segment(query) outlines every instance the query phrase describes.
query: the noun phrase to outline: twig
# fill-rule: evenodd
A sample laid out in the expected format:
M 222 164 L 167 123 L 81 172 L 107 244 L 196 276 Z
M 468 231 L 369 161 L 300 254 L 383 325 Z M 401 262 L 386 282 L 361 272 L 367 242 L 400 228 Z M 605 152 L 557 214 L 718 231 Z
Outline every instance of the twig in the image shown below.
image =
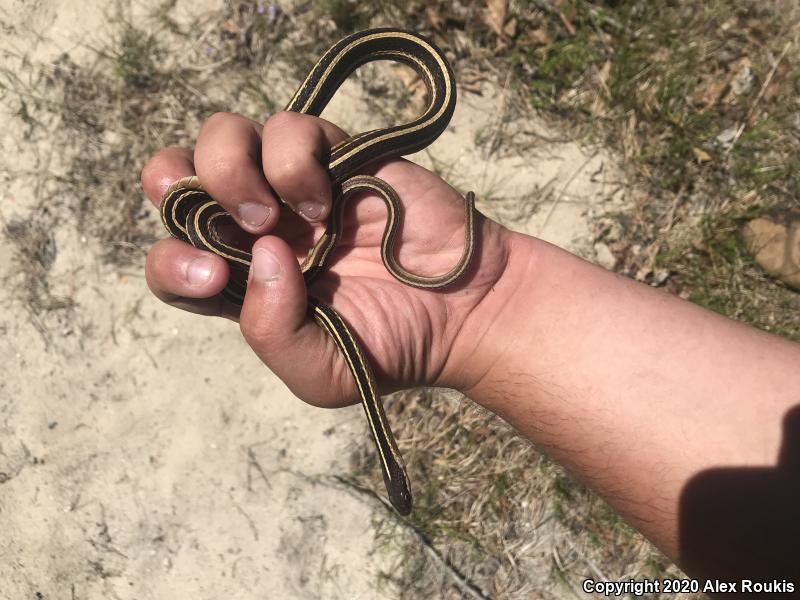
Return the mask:
M 765 79 L 757 96 L 751 105 L 743 120 L 740 122 L 735 135 L 731 143 L 726 152 L 727 155 L 732 151 L 743 132 L 747 124 L 753 116 L 756 108 L 758 104 L 763 97 L 779 66 L 793 44 L 793 41 L 789 41 L 785 45 L 781 53 L 769 73 Z
M 571 175 L 569 179 L 564 185 L 558 195 L 554 200 L 542 224 L 539 229 L 539 234 L 541 235 L 548 223 L 561 199 L 568 188 L 589 163 L 596 155 L 596 153 L 587 158 L 581 166 Z
M 394 522 L 409 533 L 414 536 L 432 560 L 438 564 L 452 579 L 457 586 L 466 596 L 475 600 L 492 600 L 488 597 L 478 587 L 444 558 L 432 545 L 425 535 L 409 521 L 400 519 L 389 505 L 372 490 L 358 485 L 340 476 L 330 477 L 340 484 L 355 497 L 368 500 L 372 504 L 380 505 Z
M 668 233 L 672 228 L 674 224 L 676 211 L 683 199 L 687 187 L 683 184 L 675 195 L 668 214 L 666 226 L 661 229 L 661 233 Z
M 322 476 L 312 476 L 289 469 L 280 469 L 280 472 L 284 472 L 314 485 L 322 485 L 343 488 L 354 497 L 363 501 L 367 501 L 374 506 L 382 508 L 386 517 L 391 519 L 394 523 L 414 536 L 432 560 L 438 564 L 454 582 L 465 595 L 473 600 L 493 600 L 487 596 L 471 581 L 444 558 L 433 546 L 423 533 L 410 522 L 397 516 L 392 507 L 371 489 L 363 487 L 350 480 L 338 475 Z
M 229 490 L 227 493 L 232 503 L 236 509 L 245 519 L 249 526 L 254 537 L 255 542 L 259 540 L 259 532 L 254 521 L 250 515 L 246 512 L 236 500 Z
M 251 490 L 250 471 L 251 468 L 255 468 L 258 472 L 268 488 L 271 490 L 272 486 L 266 473 L 253 451 L 252 447 L 247 447 L 248 463 L 248 470 L 247 474 L 248 482 L 248 490 L 253 491 Z
M 510 92 L 510 88 L 512 73 L 509 71 L 504 81 L 500 96 L 501 100 L 498 111 L 495 114 L 495 123 L 496 123 L 488 150 L 488 156 L 492 155 L 496 152 L 500 145 L 499 139 L 503 128 L 504 122 L 508 109 L 508 104 Z M 483 181 L 485 177 L 488 166 L 488 160 L 484 167 L 484 172 L 481 179 Z

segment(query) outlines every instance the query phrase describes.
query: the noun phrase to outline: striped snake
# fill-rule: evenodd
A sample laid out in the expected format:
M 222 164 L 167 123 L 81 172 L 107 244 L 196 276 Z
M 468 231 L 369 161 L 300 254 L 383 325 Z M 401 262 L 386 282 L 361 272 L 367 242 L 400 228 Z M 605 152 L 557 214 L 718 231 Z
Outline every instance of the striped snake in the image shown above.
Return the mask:
M 350 137 L 331 149 L 328 169 L 334 192 L 333 208 L 324 233 L 314 245 L 301 266 L 307 286 L 321 273 L 341 234 L 343 213 L 348 198 L 359 192 L 370 192 L 386 203 L 388 216 L 381 244 L 381 256 L 386 269 L 401 283 L 424 289 L 441 289 L 458 280 L 469 266 L 474 250 L 474 196 L 470 191 L 465 198 L 465 248 L 457 264 L 445 274 L 433 277 L 420 276 L 405 270 L 396 262 L 394 254 L 401 207 L 397 194 L 386 182 L 374 177 L 354 174 L 378 160 L 410 154 L 427 147 L 446 129 L 456 105 L 456 86 L 452 70 L 441 50 L 426 38 L 416 33 L 393 29 L 374 29 L 353 34 L 339 41 L 320 58 L 284 110 L 318 116 L 341 84 L 357 67 L 374 60 L 393 60 L 407 64 L 417 72 L 428 88 L 428 106 L 421 116 L 408 123 L 371 131 Z M 197 176 L 175 181 L 163 194 L 161 205 L 162 221 L 171 235 L 200 249 L 211 251 L 225 259 L 230 267 L 229 281 L 221 295 L 240 306 L 245 296 L 247 275 L 252 257 L 251 251 L 226 242 L 217 229 L 222 220 L 232 221 L 230 215 L 205 192 Z M 342 317 L 330 307 L 309 296 L 309 314 L 334 340 L 341 351 L 354 378 L 376 447 L 390 503 L 402 516 L 411 513 L 412 499 L 404 464 L 382 407 L 372 370 L 359 343 Z

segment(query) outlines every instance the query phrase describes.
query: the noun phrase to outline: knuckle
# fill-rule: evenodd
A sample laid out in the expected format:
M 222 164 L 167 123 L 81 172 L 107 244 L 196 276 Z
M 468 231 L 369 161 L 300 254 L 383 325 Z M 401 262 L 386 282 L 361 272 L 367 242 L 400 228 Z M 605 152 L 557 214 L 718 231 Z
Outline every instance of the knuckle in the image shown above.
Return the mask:
M 209 162 L 209 173 L 216 181 L 223 182 L 234 182 L 239 180 L 247 170 L 248 166 L 248 158 L 246 154 L 237 149 L 230 149 L 223 154 L 220 154 L 212 158 Z
M 163 266 L 167 260 L 168 256 L 167 250 L 168 246 L 168 240 L 162 240 L 153 245 L 147 255 L 146 262 L 146 270 L 155 274 L 159 274 L 163 271 Z
M 308 174 L 309 166 L 305 160 L 297 156 L 290 156 L 286 155 L 277 160 L 272 161 L 269 166 L 270 181 L 281 187 L 292 187 L 296 184 L 305 180 Z
M 206 119 L 201 128 L 201 131 L 210 129 L 214 129 L 218 127 L 227 125 L 231 121 L 240 117 L 233 113 L 225 111 L 219 111 L 214 113 Z
M 145 271 L 145 279 L 151 291 L 156 292 L 164 288 L 167 281 L 171 273 L 171 263 L 167 243 L 159 242 L 152 247 L 146 258 Z
M 156 176 L 155 168 L 157 163 L 157 159 L 160 152 L 155 155 L 145 164 L 140 173 L 140 182 L 143 187 L 147 187 L 152 179 Z
M 281 111 L 269 117 L 266 122 L 264 127 L 264 131 L 274 131 L 296 127 L 299 122 L 303 120 L 303 115 L 293 112 L 285 111 Z

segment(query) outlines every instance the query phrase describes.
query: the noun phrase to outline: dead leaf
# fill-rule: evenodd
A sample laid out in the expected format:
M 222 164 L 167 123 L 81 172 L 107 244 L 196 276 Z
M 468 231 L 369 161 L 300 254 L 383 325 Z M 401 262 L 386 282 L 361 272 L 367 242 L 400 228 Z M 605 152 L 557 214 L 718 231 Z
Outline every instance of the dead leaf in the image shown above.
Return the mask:
M 486 80 L 486 76 L 476 69 L 465 69 L 460 73 L 459 82 L 459 87 L 472 93 L 479 94 L 482 92 L 482 82 Z
M 394 64 L 393 67 L 398 78 L 402 83 L 409 95 L 409 103 L 407 108 L 410 113 L 418 112 L 419 108 L 424 105 L 427 97 L 427 88 L 424 82 L 415 70 L 403 64 Z
M 478 69 L 474 68 L 466 67 L 461 72 L 461 77 L 460 81 L 464 81 L 468 83 L 481 82 L 487 79 L 486 75 Z
M 485 22 L 496 35 L 501 36 L 504 34 L 503 29 L 507 16 L 508 4 L 507 0 L 487 0 L 487 7 L 484 18 Z
M 503 32 L 507 37 L 512 38 L 516 36 L 517 30 L 517 19 L 513 17 L 505 24 L 503 28 Z
M 444 23 L 444 21 L 440 14 L 433 8 L 429 6 L 426 9 L 426 17 L 428 22 L 433 29 L 437 30 L 441 30 Z
M 700 107 L 712 107 L 718 104 L 724 93 L 727 88 L 728 84 L 719 74 L 712 74 L 704 77 L 702 82 L 697 88 L 691 98 L 692 103 Z
M 762 103 L 768 103 L 774 99 L 779 96 L 782 89 L 780 82 L 774 82 L 767 86 L 767 87 L 764 91 L 761 99 Z
M 485 427 L 479 427 L 471 431 L 471 437 L 476 441 L 481 441 L 485 439 L 490 436 L 492 432 L 490 428 L 483 426 Z
M 415 88 L 417 83 L 421 81 L 418 72 L 405 64 L 397 63 L 393 63 L 393 67 L 396 74 L 407 90 L 411 91 Z
M 222 28 L 226 31 L 234 35 L 237 35 L 241 33 L 241 28 L 235 21 L 231 20 L 227 20 L 222 24 Z
M 598 84 L 604 91 L 607 97 L 610 96 L 610 91 L 607 84 L 610 74 L 612 65 L 610 61 L 606 61 L 603 66 L 596 73 L 596 80 Z
M 694 147 L 692 151 L 698 163 L 703 163 L 708 162 L 712 160 L 712 156 L 707 152 L 700 148 Z
M 758 218 L 749 222 L 745 227 L 743 232 L 748 248 L 754 255 L 757 264 L 763 269 L 796 289 L 800 289 L 800 243 L 800 230 L 797 226 L 800 222 L 800 217 L 794 224 L 776 221 L 766 218 Z
M 729 66 L 727 94 L 723 101 L 728 104 L 736 103 L 739 97 L 748 94 L 754 87 L 756 80 L 756 76 L 752 69 L 752 62 L 746 55 Z
M 735 16 L 730 18 L 720 25 L 720 29 L 722 32 L 726 32 L 736 27 L 738 23 L 738 20 Z
M 531 41 L 538 45 L 546 46 L 552 43 L 553 39 L 549 32 L 544 28 L 537 28 L 539 29 L 532 30 L 528 36 Z
M 577 31 L 571 20 L 575 15 L 575 11 L 574 9 L 570 11 L 570 16 L 567 16 L 564 12 L 559 11 L 559 15 L 563 24 L 571 36 L 576 36 Z
M 461 89 L 467 92 L 478 95 L 482 96 L 483 88 L 479 83 L 466 83 L 464 84 L 460 84 Z
M 599 118 L 607 118 L 611 114 L 607 104 L 604 99 L 601 95 L 596 95 L 589 109 L 591 113 L 595 116 Z

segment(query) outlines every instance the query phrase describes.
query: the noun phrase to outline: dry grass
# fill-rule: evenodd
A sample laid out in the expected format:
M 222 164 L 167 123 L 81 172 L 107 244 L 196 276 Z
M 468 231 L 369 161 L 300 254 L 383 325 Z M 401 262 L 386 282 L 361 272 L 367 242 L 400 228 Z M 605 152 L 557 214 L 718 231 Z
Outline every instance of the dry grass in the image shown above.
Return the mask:
M 595 238 L 606 243 L 619 260 L 619 270 L 651 285 L 661 286 L 723 314 L 800 340 L 800 296 L 756 268 L 738 233 L 744 220 L 771 211 L 786 211 L 800 204 L 800 124 L 795 97 L 800 84 L 797 5 L 790 2 L 607 2 L 530 0 L 456 5 L 444 2 L 372 3 L 335 2 L 333 14 L 339 25 L 399 23 L 432 36 L 454 58 L 461 81 L 475 72 L 508 73 L 515 92 L 560 127 L 585 140 L 617 148 L 629 178 L 640 191 L 633 209 L 599 221 Z M 424 486 L 410 522 L 451 566 L 491 597 L 557 596 L 573 588 L 582 576 L 627 577 L 676 571 L 600 501 L 490 417 L 460 405 L 424 399 L 393 420 L 407 453 L 412 480 Z M 419 595 L 438 586 L 443 596 L 462 597 L 457 578 L 445 576 L 437 561 L 410 550 L 401 584 Z M 536 539 L 553 555 L 537 555 Z M 540 521 L 543 514 L 551 518 L 550 530 Z
M 362 2 L 319 0 L 287 15 L 267 4 L 236 2 L 182 30 L 171 18 L 168 3 L 152 17 L 145 32 L 117 14 L 106 45 L 89 65 L 63 61 L 32 69 L 26 81 L 0 70 L 0 98 L 6 111 L 25 123 L 29 142 L 39 145 L 46 138 L 61 151 L 59 165 L 51 170 L 44 160 L 34 172 L 8 172 L 4 176 L 29 179 L 42 208 L 32 220 L 5 223 L 5 235 L 14 243 L 23 266 L 20 281 L 13 281 L 32 316 L 70 306 L 48 289 L 48 273 L 56 252 L 51 233 L 57 219 L 64 219 L 99 244 L 106 259 L 117 265 L 137 264 L 161 228 L 138 186 L 139 169 L 155 150 L 171 144 L 190 145 L 203 119 L 216 110 L 235 110 L 258 119 L 280 106 L 267 84 L 272 69 L 286 64 L 299 78 L 329 43 L 356 28 L 399 23 L 431 35 L 455 62 L 460 80 L 510 73 L 511 111 L 523 100 L 588 142 L 611 144 L 624 159 L 628 175 L 645 193 L 631 211 L 606 218 L 596 233 L 620 259 L 620 270 L 654 285 L 662 285 L 718 311 L 799 339 L 798 296 L 756 270 L 736 234 L 742 218 L 798 204 L 798 52 L 793 30 L 797 9 L 792 3 L 677 2 L 673 3 L 526 0 L 510 4 L 502 15 L 487 12 L 483 4 Z M 385 576 L 399 582 L 408 596 L 464 597 L 464 582 L 493 598 L 561 597 L 585 576 L 623 578 L 676 572 L 673 567 L 594 496 L 493 417 L 462 401 L 414 391 L 391 414 L 415 487 L 417 508 L 409 521 L 381 520 L 385 544 L 397 552 L 398 566 Z M 489 131 L 482 141 L 491 151 L 524 150 L 526 141 Z M 355 479 L 376 490 L 381 488 L 367 447 Z M 733 93 L 733 82 L 747 64 L 754 78 Z M 716 140 L 730 127 L 738 137 L 728 148 Z M 398 548 L 397 526 L 418 532 Z M 510 214 L 526 214 L 525 206 L 508 209 Z M 435 554 L 420 552 L 419 544 L 435 550 Z
M 656 3 L 642 1 L 528 0 L 457 4 L 446 2 L 355 2 L 332 0 L 316 4 L 345 29 L 364 24 L 401 24 L 432 36 L 455 62 L 462 83 L 488 73 L 499 81 L 506 81 L 541 114 L 586 143 L 611 146 L 619 152 L 629 179 L 640 191 L 636 207 L 598 228 L 597 240 L 606 242 L 619 260 L 619 270 L 642 281 L 667 288 L 713 310 L 794 339 L 800 339 L 800 296 L 756 268 L 738 232 L 745 220 L 768 213 L 787 211 L 800 205 L 800 120 L 796 98 L 800 83 L 800 42 L 797 37 L 800 8 L 788 0 L 734 2 L 727 0 Z
M 612 509 L 497 418 L 456 394 L 418 390 L 399 394 L 389 404 L 389 414 L 407 464 L 415 496 L 415 510 L 407 520 L 379 519 L 381 538 L 388 549 L 396 551 L 402 539 L 396 567 L 384 576 L 403 589 L 407 599 L 433 594 L 443 598 L 466 598 L 465 585 L 489 598 L 559 598 L 574 594 L 585 577 L 615 579 L 674 576 L 680 573 L 644 539 L 620 519 Z M 371 447 L 365 447 L 357 462 L 355 481 L 360 486 L 381 490 L 382 482 L 374 467 L 377 458 Z M 410 529 L 415 536 L 398 535 Z

